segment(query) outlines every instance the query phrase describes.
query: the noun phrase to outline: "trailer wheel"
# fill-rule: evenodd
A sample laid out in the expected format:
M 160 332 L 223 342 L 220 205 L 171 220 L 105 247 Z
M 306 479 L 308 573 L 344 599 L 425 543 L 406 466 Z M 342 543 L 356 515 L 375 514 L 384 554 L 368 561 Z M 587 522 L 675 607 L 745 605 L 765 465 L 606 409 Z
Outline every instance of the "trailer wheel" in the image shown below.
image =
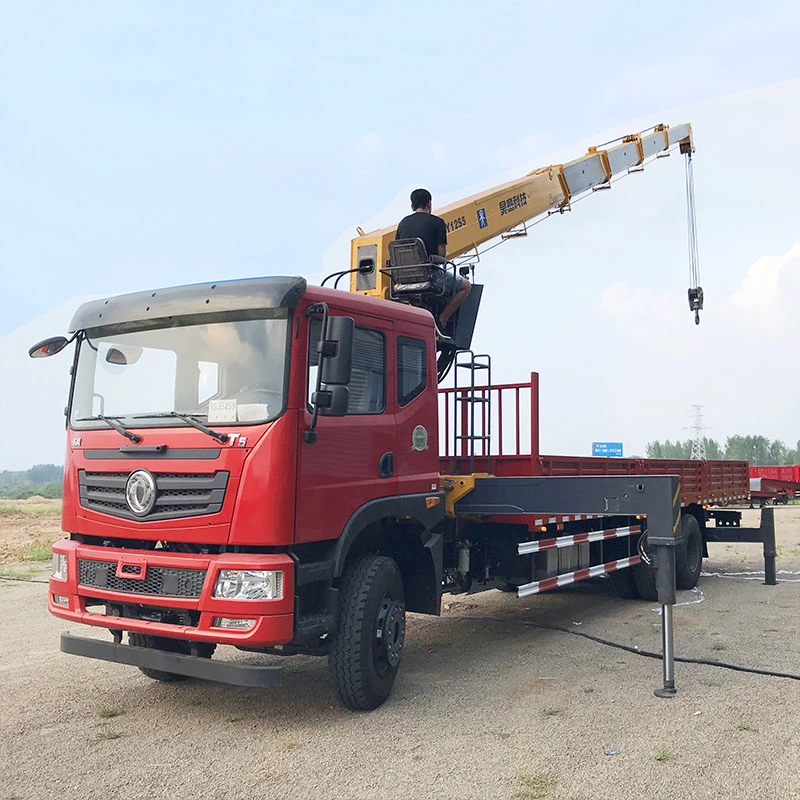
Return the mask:
M 344 705 L 353 710 L 371 710 L 382 704 L 390 694 L 399 665 L 405 637 L 405 610 L 403 586 L 399 568 L 394 560 L 385 556 L 370 555 L 357 560 L 346 570 L 340 588 L 339 622 L 329 655 L 329 670 L 339 696 Z
M 694 588 L 699 580 L 703 558 L 703 545 L 702 536 L 699 524 L 695 516 L 687 513 L 681 515 L 681 526 L 682 542 L 676 550 L 676 585 L 677 589 L 685 590 Z
M 607 574 L 618 596 L 623 599 L 639 599 L 639 594 L 636 585 L 633 573 L 634 567 L 628 567 L 628 568 L 616 570 Z
M 128 632 L 129 645 L 163 650 L 169 652 L 187 655 L 191 654 L 192 645 L 186 641 L 165 637 L 158 637 L 150 635 Z M 173 673 L 139 666 L 140 671 L 149 678 L 163 682 L 178 682 L 187 680 L 188 676 Z M 198 656 L 210 658 L 215 648 L 214 644 L 198 643 Z

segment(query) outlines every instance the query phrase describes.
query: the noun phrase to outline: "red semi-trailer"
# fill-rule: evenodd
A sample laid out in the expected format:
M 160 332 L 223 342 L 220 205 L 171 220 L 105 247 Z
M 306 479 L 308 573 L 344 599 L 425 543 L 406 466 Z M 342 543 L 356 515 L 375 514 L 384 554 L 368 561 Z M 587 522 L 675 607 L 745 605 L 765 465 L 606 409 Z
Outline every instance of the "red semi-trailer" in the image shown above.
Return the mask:
M 217 644 L 283 656 L 299 653 L 326 655 L 338 694 L 350 709 L 372 709 L 387 699 L 404 649 L 405 610 L 438 615 L 442 592 L 475 592 L 495 588 L 529 594 L 608 573 L 622 596 L 656 598 L 655 571 L 647 562 L 657 497 L 674 531 L 677 586 L 689 589 L 698 579 L 705 546 L 705 505 L 748 496 L 747 463 L 563 457 L 539 454 L 538 375 L 526 383 L 493 387 L 489 358 L 463 352 L 454 369 L 468 384 L 438 390 L 435 329 L 428 311 L 363 295 L 315 287 L 296 277 L 276 277 L 169 288 L 120 296 L 81 305 L 70 326 L 75 348 L 69 399 L 62 527 L 69 537 L 55 544 L 48 609 L 60 618 L 109 630 L 110 641 L 63 634 L 63 651 L 137 666 L 154 679 L 169 681 L 191 676 L 245 685 L 270 686 L 280 681 L 280 667 L 211 658 Z M 69 342 L 61 336 L 32 347 L 33 356 L 53 355 Z M 680 489 L 663 494 L 664 476 L 680 476 Z
M 750 478 L 765 478 L 771 480 L 777 480 L 789 482 L 800 483 L 800 465 L 772 465 L 768 466 L 750 466 Z
M 789 499 L 800 496 L 800 465 L 784 465 L 780 466 L 751 466 L 749 471 L 750 477 L 750 507 L 757 503 L 762 507 L 768 503 L 777 504 L 788 504 Z

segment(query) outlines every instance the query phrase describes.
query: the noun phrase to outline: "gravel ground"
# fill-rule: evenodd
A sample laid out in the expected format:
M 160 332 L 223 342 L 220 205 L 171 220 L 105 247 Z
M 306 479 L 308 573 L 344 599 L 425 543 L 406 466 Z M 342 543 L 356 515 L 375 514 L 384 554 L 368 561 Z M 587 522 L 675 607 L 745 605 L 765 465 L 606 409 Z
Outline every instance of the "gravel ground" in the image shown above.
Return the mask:
M 64 655 L 58 651 L 58 635 L 66 623 L 47 615 L 44 583 L 0 580 L 0 674 L 3 680 L 4 712 L 0 718 L 0 800 L 184 798 L 502 798 L 522 800 L 591 800 L 779 797 L 800 799 L 800 682 L 700 665 L 677 664 L 677 683 L 684 693 L 671 701 L 653 697 L 662 677 L 660 662 L 564 633 L 518 623 L 563 627 L 649 650 L 660 649 L 659 617 L 651 603 L 617 600 L 607 581 L 580 584 L 559 592 L 521 600 L 497 592 L 449 598 L 442 619 L 411 616 L 403 664 L 391 699 L 377 711 L 363 715 L 346 711 L 336 702 L 322 659 L 284 659 L 284 687 L 270 690 L 241 689 L 197 682 L 169 685 L 150 681 L 133 668 Z M 748 571 L 763 569 L 758 545 L 713 545 L 705 576 L 696 592 L 681 592 L 675 614 L 677 655 L 718 660 L 769 670 L 800 673 L 800 506 L 777 509 L 780 585 L 769 588 Z M 0 572 L 46 580 L 46 571 L 5 564 Z M 6 515 L 0 526 L 0 540 L 14 528 L 14 520 Z M 222 657 L 257 658 L 231 650 Z M 744 524 L 755 524 L 758 512 L 749 512 Z

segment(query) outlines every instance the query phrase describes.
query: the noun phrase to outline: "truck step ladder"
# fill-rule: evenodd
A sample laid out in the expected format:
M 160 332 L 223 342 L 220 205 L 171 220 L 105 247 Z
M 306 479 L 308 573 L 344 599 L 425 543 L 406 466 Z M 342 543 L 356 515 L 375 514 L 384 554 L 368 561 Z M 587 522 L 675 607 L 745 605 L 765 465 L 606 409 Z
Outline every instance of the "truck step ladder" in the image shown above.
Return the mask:
M 471 350 L 458 351 L 455 360 L 454 387 L 453 397 L 455 405 L 453 421 L 454 435 L 453 460 L 453 474 L 458 474 L 458 459 L 469 457 L 469 468 L 466 474 L 476 474 L 476 458 L 480 458 L 487 474 L 491 474 L 491 357 L 487 354 L 476 354 Z M 464 375 L 463 370 L 467 372 L 468 378 L 464 385 L 459 386 L 459 375 Z M 478 386 L 476 376 L 485 372 L 486 379 L 482 385 Z

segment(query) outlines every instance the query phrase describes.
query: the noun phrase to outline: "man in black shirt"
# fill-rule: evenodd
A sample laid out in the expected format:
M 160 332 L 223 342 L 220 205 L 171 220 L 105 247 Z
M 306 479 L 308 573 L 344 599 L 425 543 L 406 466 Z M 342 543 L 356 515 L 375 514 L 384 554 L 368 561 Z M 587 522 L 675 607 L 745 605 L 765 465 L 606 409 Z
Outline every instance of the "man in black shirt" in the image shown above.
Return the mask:
M 428 255 L 436 255 L 446 258 L 447 230 L 444 220 L 432 214 L 432 197 L 428 190 L 419 188 L 411 193 L 411 207 L 413 213 L 403 218 L 398 225 L 395 239 L 420 238 L 425 245 Z M 443 269 L 443 277 L 445 294 L 451 296 L 446 306 L 434 320 L 439 338 L 446 339 L 450 338 L 445 333 L 447 323 L 469 294 L 471 285 L 466 279 Z

